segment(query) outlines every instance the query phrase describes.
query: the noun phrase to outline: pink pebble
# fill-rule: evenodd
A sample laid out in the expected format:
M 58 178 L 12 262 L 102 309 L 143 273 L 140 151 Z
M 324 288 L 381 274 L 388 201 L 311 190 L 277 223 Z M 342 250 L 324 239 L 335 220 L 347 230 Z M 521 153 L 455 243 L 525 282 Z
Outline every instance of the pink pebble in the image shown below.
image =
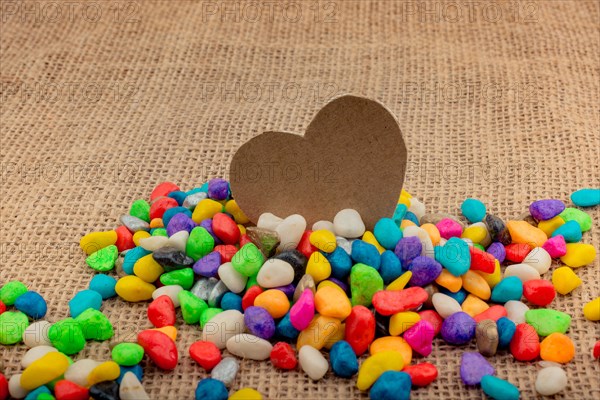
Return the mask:
M 432 342 L 435 335 L 435 328 L 427 321 L 421 320 L 404 332 L 403 338 L 410 346 L 414 351 L 424 356 L 428 356 L 432 351 Z
M 314 316 L 315 310 L 314 295 L 311 289 L 305 289 L 296 303 L 291 307 L 290 312 L 290 321 L 292 325 L 295 328 L 299 330 L 303 330 L 307 328 Z
M 449 239 L 452 237 L 460 237 L 462 233 L 462 229 L 461 225 L 457 222 L 449 218 L 444 218 L 437 223 L 436 226 L 438 229 L 441 237 L 445 239 Z
M 557 258 L 562 256 L 566 254 L 566 243 L 564 238 L 561 234 L 556 236 L 549 239 L 543 244 L 542 248 L 546 250 L 552 258 Z

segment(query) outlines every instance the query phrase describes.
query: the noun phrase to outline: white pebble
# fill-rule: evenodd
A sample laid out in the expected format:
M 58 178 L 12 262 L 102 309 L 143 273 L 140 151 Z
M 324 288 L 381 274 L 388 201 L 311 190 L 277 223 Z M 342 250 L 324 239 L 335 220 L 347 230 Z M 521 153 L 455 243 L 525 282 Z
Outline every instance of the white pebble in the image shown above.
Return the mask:
M 239 362 L 235 358 L 231 357 L 224 357 L 213 369 L 211 372 L 211 378 L 218 380 L 224 383 L 226 387 L 230 387 L 233 383 L 239 370 Z
M 444 246 L 446 244 L 447 240 L 448 239 L 442 238 L 440 238 L 438 245 L 439 246 Z
M 563 366 L 559 363 L 558 363 L 551 361 L 542 360 L 538 362 L 538 366 L 539 364 L 542 368 L 553 367 L 561 367 Z
M 530 251 L 522 262 L 531 266 L 537 270 L 539 274 L 543 274 L 547 272 L 550 268 L 552 261 L 552 259 L 548 252 L 542 247 L 536 247 Z
M 180 303 L 178 297 L 179 292 L 183 290 L 182 286 L 178 285 L 168 285 L 156 289 L 152 294 L 152 298 L 155 299 L 161 296 L 161 295 L 165 295 L 169 297 L 172 301 L 175 307 L 176 308 L 180 307 Z
M 327 372 L 329 368 L 328 362 L 320 351 L 309 345 L 303 345 L 299 351 L 299 362 L 302 369 L 312 380 L 320 380 Z
M 349 240 L 340 236 L 336 236 L 336 241 L 337 247 L 338 247 L 342 248 L 349 256 L 351 253 L 352 243 L 353 242 Z
M 181 251 L 185 252 L 187 241 L 189 237 L 189 232 L 185 230 L 184 230 L 174 233 L 170 238 L 169 236 L 168 242 L 169 246 L 171 246 Z
M 149 237 L 140 239 L 139 243 L 141 247 L 148 251 L 155 251 L 169 244 L 169 238 L 162 236 L 153 236 Z
M 293 214 L 284 219 L 276 228 L 275 230 L 279 236 L 280 240 L 280 244 L 278 247 L 278 251 L 288 250 L 292 250 L 296 248 L 306 228 L 306 221 L 304 217 L 297 214 Z
M 461 238 L 463 241 L 467 243 L 469 247 L 473 247 L 473 241 L 471 239 L 467 238 Z
M 213 342 L 219 349 L 225 349 L 227 340 L 236 334 L 243 333 L 245 329 L 244 316 L 242 313 L 237 310 L 226 310 L 216 315 L 206 323 L 202 333 L 202 340 Z
M 425 230 L 419 227 L 410 225 L 404 228 L 403 233 L 403 237 L 418 237 L 421 242 L 422 246 L 422 250 L 421 255 L 430 257 L 434 258 L 434 248 L 431 239 L 428 234 Z
M 336 214 L 333 221 L 335 234 L 347 238 L 357 238 L 362 236 L 365 231 L 365 226 L 359 213 L 353 209 L 343 209 Z
M 449 296 L 442 293 L 435 293 L 432 297 L 432 302 L 435 309 L 438 313 L 444 319 L 457 312 L 462 311 L 461 305 L 453 298 Z
M 271 351 L 273 347 L 270 342 L 256 336 L 246 333 L 242 333 L 234 336 L 227 340 L 226 345 L 228 351 L 233 354 L 239 357 L 255 360 L 264 360 L 269 358 Z
M 48 337 L 49 330 L 52 324 L 47 321 L 41 320 L 33 323 L 26 328 L 23 334 L 23 342 L 27 347 L 31 348 L 44 345 L 48 346 L 52 344 L 51 343 Z
M 87 387 L 88 383 L 87 379 L 91 371 L 102 363 L 91 359 L 82 359 L 77 361 L 70 365 L 64 375 L 64 378 L 77 384 L 81 386 Z
M 260 286 L 264 288 L 273 288 L 290 284 L 293 281 L 295 272 L 292 266 L 286 261 L 278 259 L 268 259 L 260 269 L 257 276 L 257 281 Z
M 241 274 L 234 269 L 231 262 L 227 262 L 218 267 L 218 275 L 221 280 L 230 291 L 234 293 L 238 293 L 242 292 L 245 288 L 248 277 Z
M 131 372 L 126 372 L 119 386 L 119 396 L 121 400 L 148 400 L 150 399 L 148 395 L 144 389 L 142 385 L 135 374 Z
M 271 230 L 276 230 L 277 226 L 284 220 L 282 218 L 278 217 L 271 213 L 264 213 L 259 216 L 259 218 L 257 222 L 257 227 L 266 229 Z
M 12 398 L 19 399 L 25 398 L 30 391 L 22 387 L 20 383 L 22 374 L 15 374 L 9 379 L 8 384 L 9 393 Z
M 417 218 L 419 220 L 425 215 L 426 211 L 426 209 L 425 204 L 420 201 L 420 200 L 413 196 L 410 200 L 410 206 L 408 209 L 408 211 L 412 212 Z
M 566 372 L 561 367 L 547 367 L 549 368 L 544 368 L 539 371 L 535 383 L 535 388 L 538 393 L 545 396 L 550 396 L 560 392 L 567 386 L 568 380 Z
M 313 224 L 312 229 L 313 231 L 320 230 L 327 230 L 333 233 L 335 232 L 334 224 L 333 223 L 329 221 L 321 220 L 322 221 L 318 221 Z
M 27 351 L 21 360 L 21 364 L 25 369 L 34 362 L 47 354 L 53 352 L 58 352 L 58 350 L 51 346 L 44 345 L 40 345 L 32 348 Z
M 522 263 L 520 264 L 516 264 L 510 265 L 506 268 L 504 273 L 504 277 L 515 276 L 519 278 L 523 283 L 530 280 L 540 279 L 540 273 L 533 267 L 527 264 Z
M 504 306 L 507 312 L 507 318 L 514 322 L 516 324 L 522 323 L 526 322 L 525 315 L 529 308 L 526 304 L 520 301 L 510 300 L 504 304 Z

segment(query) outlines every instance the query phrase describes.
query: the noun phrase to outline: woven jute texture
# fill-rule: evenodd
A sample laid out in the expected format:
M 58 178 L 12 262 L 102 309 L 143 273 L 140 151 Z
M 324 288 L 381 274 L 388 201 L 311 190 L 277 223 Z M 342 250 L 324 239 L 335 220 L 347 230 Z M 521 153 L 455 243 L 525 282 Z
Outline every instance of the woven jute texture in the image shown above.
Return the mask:
M 147 197 L 156 183 L 170 179 L 188 190 L 210 177 L 225 176 L 233 153 L 244 141 L 267 130 L 302 133 L 314 114 L 332 97 L 346 92 L 378 99 L 398 116 L 410 154 L 405 188 L 425 202 L 429 211 L 457 213 L 462 200 L 469 196 L 483 200 L 491 212 L 505 219 L 520 217 L 534 199 L 557 198 L 567 201 L 572 190 L 600 186 L 599 69 L 599 7 L 596 1 L 550 1 L 430 2 L 394 1 L 364 2 L 355 0 L 268 2 L 178 1 L 2 1 L 0 41 L 2 191 L 1 195 L 1 284 L 17 278 L 47 298 L 49 322 L 67 317 L 69 298 L 87 286 L 92 274 L 77 243 L 89 231 L 113 229 L 134 199 Z M 583 319 L 581 305 L 600 294 L 598 258 L 593 264 L 576 270 L 585 283 L 569 295 L 557 297 L 550 306 L 574 316 L 569 333 L 577 348 L 576 358 L 565 367 L 570 382 L 558 399 L 600 399 L 600 365 L 591 358 L 592 345 L 600 338 L 600 325 Z M 368 398 L 355 388 L 355 380 L 338 379 L 330 371 L 322 381 L 314 382 L 298 371 L 280 372 L 268 362 L 243 361 L 232 389 L 254 387 L 269 399 Z M 200 338 L 199 327 L 185 326 L 178 316 L 180 364 L 173 372 L 163 372 L 145 363 L 144 385 L 153 399 L 190 399 L 197 382 L 208 375 L 188 357 L 189 345 Z M 413 390 L 413 398 L 482 399 L 481 389 L 464 387 L 459 378 L 460 356 L 467 348 L 447 346 L 436 338 L 433 353 L 424 359 L 437 365 L 440 377 L 428 387 Z M 145 304 L 129 304 L 114 298 L 101 307 L 118 330 L 115 340 L 133 340 L 140 329 L 149 328 Z M 504 351 L 489 360 L 499 376 L 520 387 L 522 398 L 535 398 L 536 363 L 520 363 Z M 6 376 L 18 373 L 25 346 L 0 347 Z M 90 343 L 76 358 L 109 359 L 109 343 Z M 600 248 L 598 208 L 589 211 L 596 224 L 582 240 Z

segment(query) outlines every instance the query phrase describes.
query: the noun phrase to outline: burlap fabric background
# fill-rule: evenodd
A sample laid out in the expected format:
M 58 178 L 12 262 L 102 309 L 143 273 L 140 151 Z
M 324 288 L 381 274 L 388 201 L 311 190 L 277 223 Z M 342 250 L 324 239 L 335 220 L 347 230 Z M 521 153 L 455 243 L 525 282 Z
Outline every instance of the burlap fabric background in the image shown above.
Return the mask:
M 533 199 L 556 197 L 564 200 L 579 187 L 599 187 L 599 3 L 576 1 L 474 2 L 333 1 L 244 3 L 215 1 L 126 1 L 16 2 L 3 0 L 0 42 L 2 187 L 0 284 L 12 279 L 20 279 L 48 299 L 50 322 L 68 316 L 67 300 L 87 285 L 92 275 L 77 244 L 85 232 L 114 228 L 133 199 L 147 196 L 156 183 L 171 179 L 187 190 L 214 176 L 223 176 L 238 145 L 267 129 L 302 132 L 314 114 L 331 97 L 346 92 L 377 98 L 398 115 L 409 152 L 409 167 L 405 187 L 434 211 L 455 212 L 466 195 L 482 199 L 493 213 L 505 218 L 521 216 Z M 577 347 L 576 359 L 565 367 L 570 383 L 560 399 L 600 398 L 600 365 L 590 357 L 593 343 L 600 338 L 600 326 L 583 319 L 581 306 L 600 294 L 598 260 L 576 271 L 586 283 L 568 296 L 559 296 L 551 305 L 574 315 L 570 335 Z M 367 398 L 354 387 L 355 380 L 340 380 L 329 373 L 321 382 L 312 382 L 303 373 L 275 371 L 269 362 L 244 361 L 233 388 L 254 387 L 268 399 Z M 188 346 L 200 336 L 198 328 L 181 324 L 178 345 L 181 356 L 177 370 L 167 373 L 146 366 L 144 384 L 153 399 L 191 399 L 197 381 L 207 375 L 187 355 Z M 467 349 L 450 347 L 436 340 L 434 352 L 425 359 L 438 365 L 440 376 L 431 386 L 413 391 L 413 398 L 482 398 L 481 389 L 464 387 L 459 378 L 460 355 Z M 137 331 L 150 326 L 145 316 L 146 304 L 128 304 L 116 299 L 104 302 L 103 310 L 118 329 L 117 340 L 133 339 Z M 504 352 L 490 360 L 500 376 L 519 386 L 523 398 L 535 398 L 536 363 L 519 363 Z M 5 375 L 17 374 L 25 346 L 0 347 Z M 92 343 L 76 357 L 109 358 L 109 343 Z M 599 209 L 593 209 L 594 227 L 582 240 L 600 248 Z

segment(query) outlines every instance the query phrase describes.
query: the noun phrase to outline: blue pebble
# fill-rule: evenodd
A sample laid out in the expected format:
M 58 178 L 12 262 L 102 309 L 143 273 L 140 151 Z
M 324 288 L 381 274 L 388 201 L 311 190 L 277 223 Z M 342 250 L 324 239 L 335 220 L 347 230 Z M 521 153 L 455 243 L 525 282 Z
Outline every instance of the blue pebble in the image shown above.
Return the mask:
M 179 206 L 180 207 L 174 207 L 166 210 L 164 213 L 162 218 L 164 226 L 167 227 L 172 217 L 177 214 L 182 213 L 186 215 L 191 218 L 192 214 L 192 212 L 187 208 Z
M 205 378 L 199 382 L 195 391 L 195 400 L 228 400 L 228 391 L 224 383 L 218 380 L 210 378 Z
M 93 290 L 84 290 L 79 292 L 68 302 L 71 317 L 75 318 L 83 312 L 89 308 L 99 310 L 102 304 L 102 296 L 97 292 Z
M 518 277 L 514 276 L 510 276 L 501 280 L 493 289 L 491 295 L 491 301 L 498 303 L 504 303 L 510 300 L 520 300 L 522 296 L 523 292 L 523 285 L 521 281 Z
M 506 252 L 505 248 L 503 244 L 499 242 L 493 242 L 485 251 L 492 255 L 501 263 L 503 263 L 506 257 Z
M 331 347 L 330 354 L 330 362 L 334 373 L 338 376 L 345 378 L 349 378 L 358 372 L 358 361 L 355 352 L 347 341 L 342 340 L 337 342 Z
M 369 243 L 365 242 L 361 240 L 353 240 L 352 245 L 351 256 L 355 263 L 362 263 L 372 267 L 379 271 L 381 260 L 380 254 L 375 246 Z
M 46 302 L 42 296 L 38 293 L 33 291 L 28 291 L 16 298 L 14 305 L 16 309 L 24 313 L 33 319 L 37 319 L 41 318 L 45 316 L 47 311 L 47 306 Z
M 134 373 L 140 382 L 142 382 L 144 374 L 143 369 L 139 364 L 135 364 L 137 365 L 127 367 L 125 366 L 120 366 L 120 374 L 116 382 L 120 384 L 123 377 L 127 372 L 131 372 Z
M 350 257 L 343 248 L 337 246 L 333 252 L 324 254 L 328 261 L 330 262 L 332 271 L 331 273 L 333 277 L 343 280 L 347 278 L 353 265 L 352 261 Z
M 403 268 L 406 269 L 407 267 L 413 259 L 421 254 L 422 250 L 422 244 L 419 238 L 415 236 L 411 237 L 405 237 L 400 240 L 396 246 L 394 252 L 399 259 Z
M 242 302 L 242 297 L 232 292 L 228 292 L 221 298 L 221 308 L 224 310 L 237 310 L 243 313 Z
M 403 237 L 402 232 L 398 226 L 393 219 L 389 218 L 381 218 L 376 224 L 373 231 L 375 237 L 382 247 L 389 250 L 394 249 L 399 240 Z
M 475 320 L 470 316 L 464 312 L 456 312 L 448 317 L 443 321 L 440 334 L 443 340 L 452 345 L 462 345 L 466 344 L 475 336 L 476 326 Z
M 393 251 L 389 250 L 385 250 L 381 255 L 381 259 L 380 274 L 383 280 L 386 285 L 390 283 L 401 275 L 403 271 L 400 261 Z
M 124 272 L 128 275 L 132 275 L 134 266 L 137 261 L 141 258 L 151 253 L 143 248 L 138 246 L 126 252 L 124 258 L 122 267 Z
M 414 223 L 418 226 L 420 226 L 419 220 L 415 214 L 409 211 L 407 211 L 404 218 L 406 220 L 408 220 Z
M 393 215 L 392 219 L 396 224 L 399 228 L 403 219 L 404 219 L 408 209 L 406 205 L 398 203 L 397 205 Z
M 518 400 L 520 396 L 520 393 L 517 387 L 505 380 L 496 377 L 491 375 L 485 375 L 481 381 L 481 386 L 485 394 L 493 399 L 498 400 Z
M 586 189 L 582 189 L 572 193 L 571 197 L 571 201 L 576 205 L 580 207 L 590 207 L 595 206 L 600 204 L 600 189 L 593 189 L 590 188 Z
M 289 339 L 295 339 L 299 336 L 300 331 L 295 328 L 291 323 L 290 318 L 290 314 L 289 312 L 278 322 L 276 330 L 276 334 L 284 338 Z
M 442 272 L 442 265 L 432 258 L 425 256 L 418 256 L 412 260 L 407 269 L 413 272 L 409 282 L 409 286 L 425 286 L 433 282 Z
M 172 191 L 174 192 L 170 192 L 167 197 L 172 198 L 176 200 L 179 206 L 182 206 L 184 200 L 187 196 L 188 195 L 186 192 L 180 191 Z
M 37 400 L 38 396 L 44 393 L 49 394 L 51 394 L 51 391 L 45 386 L 41 386 L 28 393 L 26 397 L 25 396 L 25 400 Z
M 477 199 L 472 198 L 468 198 L 461 204 L 461 211 L 464 216 L 472 223 L 481 222 L 486 214 L 486 207 L 483 202 Z
M 499 347 L 504 348 L 508 347 L 513 337 L 516 330 L 516 326 L 514 322 L 506 317 L 501 317 L 496 321 L 497 329 L 499 337 Z
M 464 240 L 456 237 L 451 237 L 444 246 L 434 246 L 434 258 L 453 275 L 456 276 L 462 276 L 469 270 L 471 262 L 471 258 L 469 246 Z
M 460 290 L 455 293 L 445 288 L 441 287 L 440 286 L 439 291 L 439 292 L 447 295 L 451 297 L 457 301 L 458 303 L 462 305 L 468 294 L 465 290 L 461 288 Z
M 105 274 L 96 274 L 91 280 L 89 285 L 89 289 L 97 292 L 101 295 L 103 300 L 116 296 L 115 286 L 117 282 L 115 278 Z
M 369 396 L 371 400 L 406 400 L 410 399 L 410 395 L 412 383 L 410 375 L 404 372 L 392 371 L 386 371 L 379 377 L 370 389 Z
M 556 237 L 554 236 L 562 235 L 567 243 L 576 243 L 582 240 L 582 231 L 579 223 L 574 220 L 570 220 L 565 223 L 559 227 L 552 233 L 551 237 Z

